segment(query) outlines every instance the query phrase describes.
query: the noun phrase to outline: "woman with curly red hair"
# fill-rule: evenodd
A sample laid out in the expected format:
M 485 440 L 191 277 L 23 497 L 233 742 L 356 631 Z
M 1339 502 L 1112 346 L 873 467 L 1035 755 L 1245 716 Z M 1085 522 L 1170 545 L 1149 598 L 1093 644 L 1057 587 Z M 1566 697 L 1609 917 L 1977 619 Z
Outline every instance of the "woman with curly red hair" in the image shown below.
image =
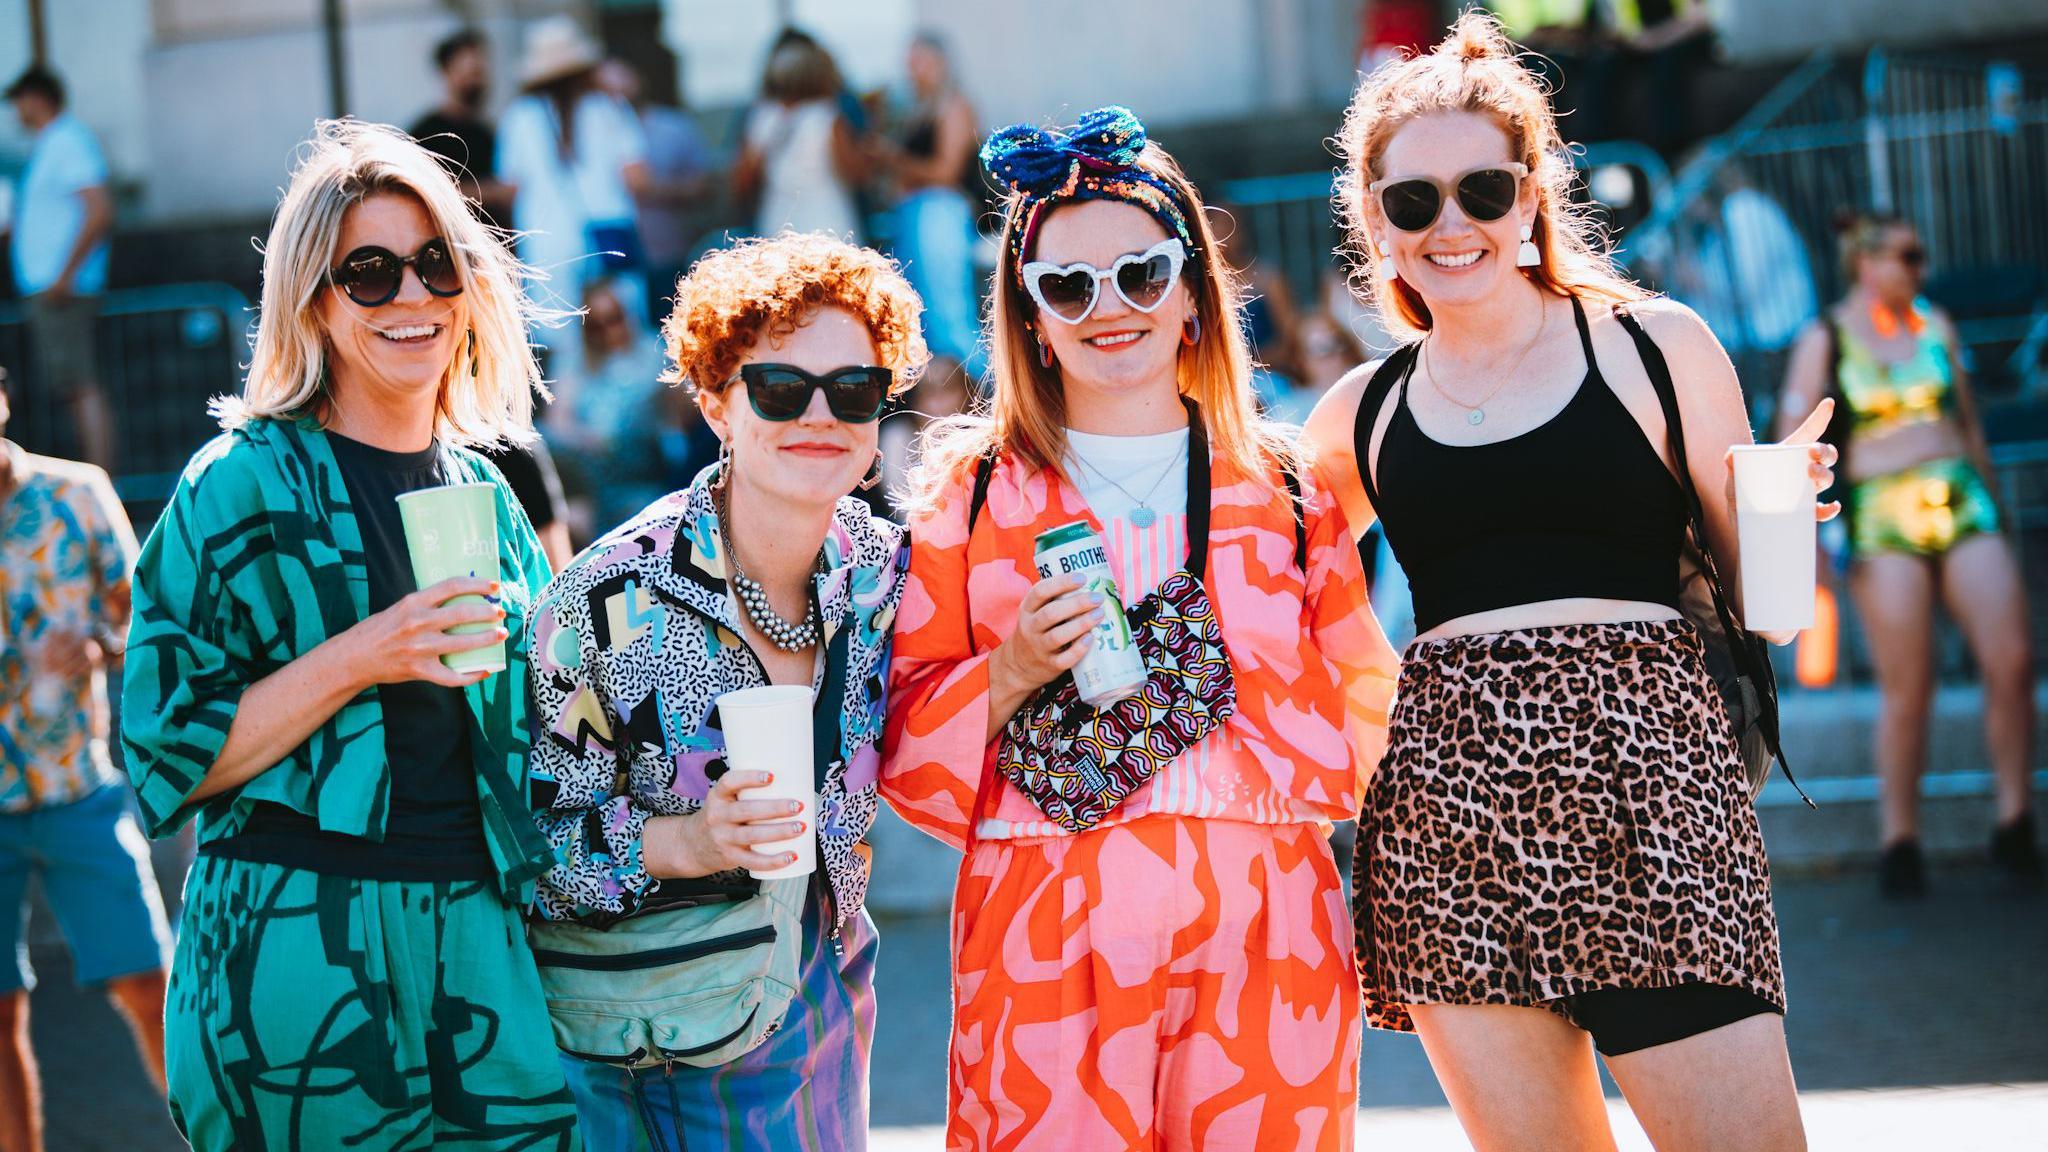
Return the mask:
M 821 235 L 788 234 L 707 255 L 677 285 L 675 309 L 663 327 L 676 382 L 688 385 L 723 446 L 718 463 L 594 543 L 548 586 L 533 628 L 533 802 L 555 854 L 535 902 L 534 946 L 587 1148 L 856 1148 L 864 1145 L 876 932 L 865 911 L 890 631 L 905 565 L 900 528 L 874 516 L 852 489 L 879 474 L 876 421 L 888 396 L 906 389 L 926 359 L 916 295 L 887 258 Z M 818 791 L 813 827 L 790 801 L 747 798 L 771 773 L 728 770 L 716 699 L 727 691 L 791 684 L 815 690 L 815 764 L 788 764 Z M 794 862 L 797 854 L 765 844 L 814 835 L 820 867 L 808 877 L 753 879 Z

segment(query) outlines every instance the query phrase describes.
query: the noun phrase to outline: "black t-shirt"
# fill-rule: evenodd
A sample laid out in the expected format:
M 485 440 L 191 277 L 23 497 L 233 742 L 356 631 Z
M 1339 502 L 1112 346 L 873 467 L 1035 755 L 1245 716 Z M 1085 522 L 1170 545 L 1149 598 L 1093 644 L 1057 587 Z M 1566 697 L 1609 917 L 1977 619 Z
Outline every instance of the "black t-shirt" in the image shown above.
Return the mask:
M 484 448 L 482 452 L 503 474 L 536 531 L 544 529 L 562 519 L 565 513 L 565 499 L 555 466 L 544 442 L 536 439 L 531 444 Z
M 492 179 L 495 174 L 496 132 L 482 119 L 452 118 L 438 108 L 424 115 L 411 127 L 410 133 L 423 147 L 439 156 L 461 185 L 466 174 L 479 182 Z M 488 212 L 480 209 L 477 213 L 486 224 L 498 224 Z
M 241 834 L 212 843 L 207 850 L 214 855 L 286 865 L 323 873 L 382 880 L 488 880 L 496 875 L 484 838 L 472 752 L 472 721 L 462 690 L 417 680 L 377 686 L 383 713 L 383 741 L 391 772 L 384 840 L 380 843 L 319 829 L 316 820 L 280 805 L 261 803 Z M 385 451 L 330 432 L 328 436 L 354 511 L 364 547 L 370 614 L 380 613 L 417 589 L 395 499 L 402 493 L 447 483 L 438 446 L 407 453 Z

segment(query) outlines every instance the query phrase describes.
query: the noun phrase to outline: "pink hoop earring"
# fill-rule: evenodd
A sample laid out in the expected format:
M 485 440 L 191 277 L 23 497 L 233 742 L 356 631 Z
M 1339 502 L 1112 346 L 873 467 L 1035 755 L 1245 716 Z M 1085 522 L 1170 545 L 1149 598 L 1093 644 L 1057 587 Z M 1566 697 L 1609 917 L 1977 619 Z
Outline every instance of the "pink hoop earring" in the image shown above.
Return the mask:
M 1181 338 L 1183 345 L 1192 347 L 1200 342 L 1202 330 L 1201 320 L 1199 312 L 1191 312 L 1184 324 Z

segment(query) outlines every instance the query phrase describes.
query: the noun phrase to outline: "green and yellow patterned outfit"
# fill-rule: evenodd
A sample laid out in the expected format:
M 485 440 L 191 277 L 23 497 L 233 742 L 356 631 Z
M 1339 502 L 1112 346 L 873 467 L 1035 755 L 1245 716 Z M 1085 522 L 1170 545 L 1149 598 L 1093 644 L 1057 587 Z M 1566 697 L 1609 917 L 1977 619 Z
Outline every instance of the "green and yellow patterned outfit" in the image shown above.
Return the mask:
M 1860 557 L 1883 551 L 1937 558 L 1971 535 L 1999 532 L 1998 508 L 1984 479 L 1969 460 L 1952 456 L 1856 482 L 1849 490 L 1847 508 L 1852 556 Z M 1944 329 L 1925 317 L 1925 305 L 1915 303 L 1924 323 L 1912 354 L 1901 362 L 1880 362 L 1846 326 L 1831 320 L 1837 345 L 1836 384 L 1849 411 L 1851 437 L 1877 435 L 1913 425 L 1937 423 L 1957 418 L 1951 356 Z
M 519 914 L 552 858 L 525 800 L 527 751 L 525 632 L 530 601 L 549 577 L 534 533 L 499 473 L 475 453 L 446 447 L 443 468 L 451 480 L 495 483 L 508 668 L 463 691 L 473 728 L 469 743 L 490 877 L 458 880 L 370 879 L 206 854 L 190 874 L 166 1009 L 166 1074 L 174 1119 L 195 1149 L 574 1149 L 575 1120 Z M 313 421 L 256 421 L 217 438 L 195 456 L 141 552 L 124 683 L 122 743 L 147 830 L 160 836 L 195 818 L 202 850 L 241 831 L 261 804 L 314 819 L 320 833 L 359 838 L 372 850 L 383 840 L 393 787 L 377 688 L 355 697 L 280 763 L 235 790 L 192 805 L 186 801 L 220 752 L 244 688 L 366 618 L 369 582 L 362 533 L 329 438 Z

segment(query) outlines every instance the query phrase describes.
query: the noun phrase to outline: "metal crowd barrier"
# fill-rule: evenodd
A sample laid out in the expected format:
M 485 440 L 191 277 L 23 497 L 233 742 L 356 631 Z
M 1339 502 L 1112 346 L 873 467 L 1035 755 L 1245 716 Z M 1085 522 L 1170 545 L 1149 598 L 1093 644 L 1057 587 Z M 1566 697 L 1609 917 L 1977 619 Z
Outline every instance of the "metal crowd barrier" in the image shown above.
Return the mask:
M 223 283 L 194 283 L 110 291 L 103 297 L 97 329 L 97 372 L 114 424 L 114 483 L 140 533 L 145 532 L 171 491 L 189 455 L 219 430 L 205 411 L 209 398 L 238 390 L 255 314 L 245 295 Z M 72 414 L 39 379 L 22 300 L 0 301 L 0 363 L 11 380 L 12 416 L 6 435 L 30 450 L 75 458 L 78 453 Z
M 1977 374 L 1988 390 L 2034 394 L 2044 386 L 2042 355 L 2048 340 L 2048 228 L 2035 186 L 2048 167 L 2048 76 L 1998 62 L 1891 56 L 1880 49 L 1859 60 L 1809 59 L 1734 127 L 1683 166 L 1649 218 L 1625 237 L 1619 254 L 1636 274 L 1695 307 L 1715 327 L 1756 396 L 1775 393 L 1787 344 L 1813 314 L 1845 289 L 1835 253 L 1834 220 L 1844 208 L 1896 214 L 1914 223 L 1930 256 L 1927 294 L 1954 315 Z

